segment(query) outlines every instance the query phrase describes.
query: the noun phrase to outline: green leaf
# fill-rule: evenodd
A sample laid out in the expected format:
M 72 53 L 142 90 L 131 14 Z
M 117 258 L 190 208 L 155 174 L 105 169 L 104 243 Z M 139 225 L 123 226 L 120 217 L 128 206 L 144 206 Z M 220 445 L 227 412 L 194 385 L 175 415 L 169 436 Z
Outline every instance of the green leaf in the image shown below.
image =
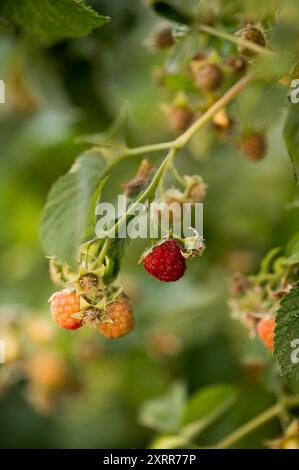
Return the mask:
M 139 416 L 139 420 L 143 425 L 163 433 L 176 432 L 179 428 L 182 414 L 186 398 L 186 393 L 185 386 L 180 383 L 174 383 L 165 395 L 148 401 L 142 406 Z
M 95 234 L 95 226 L 96 222 L 95 209 L 100 197 L 108 173 L 121 158 L 126 155 L 127 147 L 125 141 L 125 134 L 124 130 L 127 119 L 127 106 L 125 106 L 110 126 L 103 132 L 89 136 L 78 137 L 75 141 L 91 143 L 96 146 L 78 158 L 69 172 L 54 183 L 50 192 L 42 215 L 41 232 L 41 239 L 46 253 L 51 256 L 55 256 L 61 261 L 73 265 L 76 259 L 77 252 L 80 244 L 93 238 Z M 117 276 L 126 245 L 123 239 L 116 238 L 111 244 L 107 254 L 110 261 L 109 268 L 105 276 L 105 281 L 110 283 Z
M 299 262 L 299 235 L 297 232 L 290 240 L 287 245 L 286 250 L 286 258 L 285 262 L 287 265 L 291 265 L 298 264 Z
M 280 368 L 282 375 L 286 375 L 293 381 L 299 381 L 299 363 L 296 362 L 296 348 L 299 349 L 299 282 L 282 300 L 276 316 L 276 322 L 274 346 L 274 355 Z
M 189 12 L 185 11 L 182 7 L 182 2 L 175 0 L 162 1 L 156 0 L 152 0 L 151 5 L 155 12 L 159 15 L 169 20 L 179 23 L 188 24 L 192 22 L 192 16 Z
M 104 177 L 100 182 L 98 186 L 94 192 L 91 198 L 89 205 L 89 209 L 88 214 L 86 220 L 84 235 L 83 234 L 82 242 L 87 241 L 93 238 L 95 234 L 96 219 L 95 212 L 97 205 L 99 204 L 103 188 L 108 178 L 109 177 Z
M 292 255 L 285 259 L 286 266 L 287 265 L 294 265 L 299 263 L 299 252 L 293 254 Z
M 89 213 L 88 223 L 90 224 L 90 205 L 95 191 L 99 192 L 99 184 L 101 190 L 103 183 L 103 179 L 111 167 L 99 153 L 93 153 L 89 152 L 84 154 L 76 160 L 69 172 L 58 179 L 54 184 L 50 190 L 46 204 L 43 211 L 41 225 L 41 238 L 44 249 L 47 255 L 52 256 L 56 256 L 60 261 L 65 262 L 72 266 L 74 264 L 79 246 L 82 241 L 82 237 L 86 229 L 87 217 Z
M 95 11 L 86 5 L 83 0 L 61 0 L 54 2 L 51 0 L 1 0 L 0 5 L 0 15 L 26 32 L 35 35 L 48 42 L 54 42 L 66 38 L 71 38 L 84 36 L 90 33 L 92 29 L 101 26 L 110 19 L 100 15 Z
M 294 254 L 299 253 L 299 233 L 296 233 L 296 234 L 292 236 L 288 243 L 286 247 L 286 256 L 290 256 Z
M 298 104 L 290 104 L 287 115 L 284 128 L 284 137 L 288 152 L 292 162 L 295 179 L 298 185 L 299 179 L 299 118 L 299 108 Z
M 208 386 L 200 390 L 191 398 L 186 407 L 183 416 L 183 424 L 186 425 L 196 422 L 196 432 L 198 432 L 217 419 L 233 405 L 237 397 L 236 389 L 234 386 L 227 384 L 218 384 L 214 385 Z

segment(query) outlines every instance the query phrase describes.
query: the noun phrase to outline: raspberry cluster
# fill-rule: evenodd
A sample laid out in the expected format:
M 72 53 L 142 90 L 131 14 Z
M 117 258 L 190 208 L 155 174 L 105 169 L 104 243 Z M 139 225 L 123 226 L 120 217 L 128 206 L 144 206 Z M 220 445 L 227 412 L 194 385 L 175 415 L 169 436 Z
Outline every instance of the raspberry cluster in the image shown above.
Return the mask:
M 99 288 L 99 281 L 97 284 L 94 273 L 87 273 L 80 277 L 76 283 L 78 287 L 77 291 L 70 291 L 66 289 L 55 293 L 50 299 L 52 318 L 60 327 L 69 330 L 75 330 L 86 324 L 97 328 L 102 335 L 110 339 L 120 337 L 129 333 L 134 327 L 134 319 L 131 307 L 127 297 L 123 294 L 117 295 L 114 299 L 113 296 L 109 299 L 109 294 L 101 306 L 98 302 L 95 306 L 87 295 L 91 293 L 101 295 L 103 301 L 103 290 Z M 99 300 L 95 294 L 96 303 Z
M 201 113 L 206 111 L 219 97 L 226 86 L 227 82 L 239 78 L 244 74 L 261 49 L 266 47 L 266 37 L 261 28 L 249 23 L 234 33 L 240 41 L 237 54 L 221 56 L 221 52 L 202 47 L 180 67 L 180 71 L 186 78 L 186 85 L 182 84 L 170 103 L 163 103 L 162 108 L 165 114 L 169 128 L 178 133 L 184 132 Z M 223 140 L 234 142 L 236 147 L 249 159 L 255 162 L 260 161 L 267 153 L 267 144 L 265 136 L 261 130 L 243 128 L 228 115 L 225 108 L 221 112 L 224 119 L 216 115 L 212 120 L 214 126 L 215 136 Z M 169 26 L 158 31 L 154 31 L 149 43 L 156 49 L 166 50 L 173 47 L 178 33 L 176 29 L 172 30 Z M 165 64 L 155 68 L 154 74 L 158 87 L 168 88 L 171 92 L 172 72 L 166 60 Z
M 232 279 L 231 286 L 231 295 L 229 303 L 233 317 L 239 319 L 249 331 L 251 336 L 257 335 L 268 350 L 273 353 L 274 349 L 275 325 L 275 317 L 279 307 L 281 299 L 290 291 L 294 284 L 291 278 L 287 280 L 277 280 L 273 276 L 273 281 L 266 283 L 260 281 L 259 275 L 247 277 L 239 273 L 235 273 Z

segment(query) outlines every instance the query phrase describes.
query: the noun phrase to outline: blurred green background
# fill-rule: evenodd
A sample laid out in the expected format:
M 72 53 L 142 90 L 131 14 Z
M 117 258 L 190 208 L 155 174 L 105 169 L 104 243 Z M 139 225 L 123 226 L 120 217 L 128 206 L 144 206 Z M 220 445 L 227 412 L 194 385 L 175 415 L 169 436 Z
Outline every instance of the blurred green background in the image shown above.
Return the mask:
M 63 332 L 51 326 L 47 300 L 55 288 L 49 279 L 48 266 L 39 242 L 40 213 L 51 184 L 66 171 L 84 146 L 73 143 L 76 136 L 102 130 L 111 123 L 125 102 L 129 103 L 130 114 L 128 140 L 131 146 L 168 140 L 174 136 L 168 129 L 161 105 L 170 95 L 155 85 L 152 70 L 163 62 L 163 54 L 152 52 L 146 45 L 146 38 L 160 21 L 141 0 L 93 0 L 90 4 L 101 13 L 111 17 L 112 21 L 84 38 L 68 40 L 46 48 L 40 47 L 30 38 L 8 33 L 0 37 L 0 76 L 6 83 L 6 103 L 0 106 L 1 171 L 0 175 L 1 243 L 0 338 L 9 335 L 12 359 L 0 367 L 0 447 L 31 447 L 71 448 L 78 447 L 121 448 L 171 445 L 169 441 L 157 441 L 158 435 L 178 435 L 183 423 L 189 423 L 201 416 L 194 398 L 190 409 L 190 399 L 206 387 L 221 384 L 231 385 L 232 405 L 195 440 L 198 445 L 210 445 L 274 402 L 272 383 L 278 378 L 271 368 L 271 379 L 264 370 L 259 375 L 254 355 L 263 356 L 266 363 L 273 361 L 257 340 L 249 340 L 239 323 L 230 318 L 227 305 L 229 276 L 235 271 L 254 272 L 263 256 L 271 247 L 284 244 L 298 228 L 297 210 L 287 207 L 296 194 L 292 171 L 281 137 L 281 121 L 286 89 L 273 85 L 262 92 L 255 84 L 238 101 L 235 117 L 250 111 L 269 131 L 269 147 L 267 158 L 257 164 L 247 161 L 231 144 L 217 142 L 203 154 L 200 149 L 208 130 L 203 130 L 188 149 L 177 156 L 177 167 L 185 174 L 200 174 L 208 184 L 208 193 L 204 206 L 204 231 L 207 247 L 203 257 L 191 263 L 184 279 L 173 285 L 161 285 L 146 274 L 137 262 L 146 244 L 138 241 L 131 244 L 119 277 L 133 300 L 136 328 L 132 334 L 114 343 L 101 339 L 95 331 Z M 68 385 L 46 395 L 38 386 L 35 372 L 29 372 L 28 360 L 55 354 L 67 369 Z M 111 199 L 134 174 L 140 160 L 132 158 L 125 161 L 114 170 L 104 191 L 104 198 Z M 237 443 L 240 447 L 257 447 L 279 433 L 279 423 L 274 421 Z M 154 163 L 162 159 L 160 154 L 148 156 Z M 37 319 L 43 323 L 36 328 Z

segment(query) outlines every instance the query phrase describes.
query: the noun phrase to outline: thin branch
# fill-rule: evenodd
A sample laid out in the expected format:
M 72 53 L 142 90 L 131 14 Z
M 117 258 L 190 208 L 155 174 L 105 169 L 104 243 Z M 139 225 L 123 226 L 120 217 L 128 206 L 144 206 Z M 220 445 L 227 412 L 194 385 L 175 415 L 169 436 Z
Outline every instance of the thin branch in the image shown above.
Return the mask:
M 182 177 L 172 162 L 169 167 L 172 172 L 174 176 L 180 184 L 186 188 L 186 182 Z
M 250 82 L 253 78 L 252 75 L 247 74 L 242 78 L 234 85 L 217 101 L 201 116 L 179 137 L 174 141 L 174 146 L 178 148 L 184 147 L 197 131 L 207 123 L 216 113 L 222 109 L 234 99 Z
M 173 145 L 173 141 L 169 142 L 164 142 L 155 144 L 151 144 L 138 147 L 129 149 L 126 153 L 127 156 L 133 156 L 141 154 L 149 153 L 150 152 L 154 152 L 171 148 Z
M 106 238 L 100 253 L 98 259 L 97 258 L 97 263 L 100 267 L 102 263 L 103 263 L 108 250 L 110 245 L 110 239 Z
M 116 223 L 106 234 L 106 239 L 99 256 L 101 260 L 104 259 L 111 241 L 107 241 L 111 236 L 115 237 L 120 228 L 126 221 L 129 215 L 132 215 L 139 203 L 143 203 L 153 195 L 157 188 L 161 179 L 172 162 L 176 154 L 181 148 L 185 146 L 198 130 L 203 126 L 220 110 L 224 107 L 238 95 L 252 79 L 252 75 L 246 75 L 241 79 L 232 87 L 200 117 L 179 137 L 173 141 L 159 144 L 155 144 L 134 149 L 131 149 L 130 155 L 142 153 L 146 151 L 155 151 L 164 148 L 170 149 L 161 164 L 149 186 L 129 208 Z
M 275 53 L 266 48 L 259 45 L 251 41 L 246 40 L 228 33 L 224 31 L 220 31 L 212 27 L 205 25 L 201 25 L 197 28 L 202 32 L 204 32 L 214 36 L 216 36 L 251 50 L 256 53 L 262 55 L 274 55 Z
M 277 403 L 249 421 L 242 426 L 238 429 L 224 438 L 218 442 L 214 448 L 219 449 L 224 449 L 229 447 L 242 438 L 267 422 L 272 419 L 279 416 L 281 412 L 287 408 L 291 408 L 299 405 L 299 397 L 297 394 L 296 396 L 286 397 L 284 400 Z
M 139 197 L 129 208 L 117 222 L 107 233 L 107 238 L 112 234 L 116 235 L 120 228 L 126 221 L 129 215 L 132 215 L 139 204 L 144 202 L 152 196 L 156 190 L 161 178 L 165 172 L 169 164 L 172 160 L 177 151 L 177 148 L 171 148 L 161 164 L 153 179 L 150 184 L 147 188 Z

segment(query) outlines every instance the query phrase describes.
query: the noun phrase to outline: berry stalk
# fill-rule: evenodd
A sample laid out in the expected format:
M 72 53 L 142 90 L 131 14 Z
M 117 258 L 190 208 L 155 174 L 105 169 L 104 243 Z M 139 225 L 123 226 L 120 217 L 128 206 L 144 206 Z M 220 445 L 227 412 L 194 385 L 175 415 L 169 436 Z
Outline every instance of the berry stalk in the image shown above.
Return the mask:
M 237 82 L 218 100 L 201 116 L 179 137 L 175 140 L 173 145 L 177 148 L 180 149 L 184 147 L 196 133 L 197 131 L 213 118 L 215 114 L 229 104 L 253 79 L 251 74 L 246 75 Z
M 161 164 L 152 181 L 145 191 L 141 194 L 137 200 L 107 233 L 107 238 L 108 240 L 111 233 L 116 233 L 126 221 L 128 216 L 133 213 L 139 203 L 145 202 L 148 199 L 153 195 L 157 188 L 166 171 L 171 164 L 177 152 L 183 148 L 188 143 L 198 130 L 211 120 L 215 114 L 226 106 L 250 83 L 253 78 L 252 75 L 248 74 L 242 78 L 234 85 L 201 116 L 180 136 L 173 141 L 168 143 L 154 144 L 152 146 L 140 147 L 130 150 L 128 155 L 136 155 L 143 152 L 145 148 L 152 151 L 160 150 L 162 148 L 169 148 L 169 151 Z M 99 256 L 103 260 L 109 247 L 110 242 L 106 240 Z

